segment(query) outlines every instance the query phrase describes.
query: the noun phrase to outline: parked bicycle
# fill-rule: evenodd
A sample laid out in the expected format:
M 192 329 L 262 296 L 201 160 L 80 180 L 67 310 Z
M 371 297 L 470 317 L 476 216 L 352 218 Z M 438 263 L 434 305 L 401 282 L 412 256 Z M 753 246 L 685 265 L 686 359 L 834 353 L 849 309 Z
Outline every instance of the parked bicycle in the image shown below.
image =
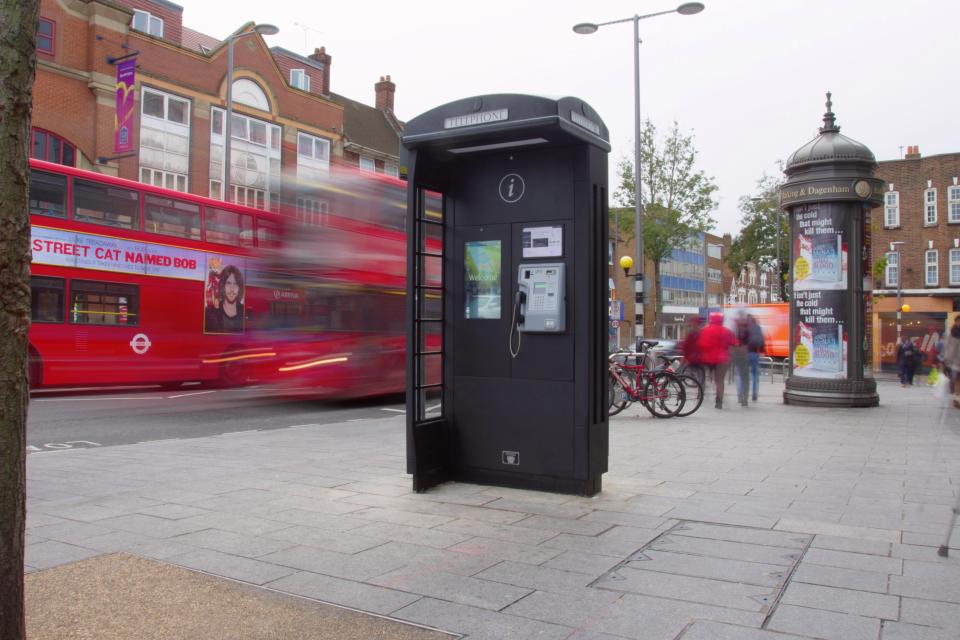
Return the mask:
M 616 415 L 632 402 L 641 402 L 652 415 L 662 418 L 673 417 L 683 411 L 686 400 L 686 383 L 673 372 L 664 367 L 657 367 L 653 358 L 648 349 L 656 345 L 657 341 L 640 341 L 640 352 L 617 351 L 610 355 L 609 379 L 609 415 Z

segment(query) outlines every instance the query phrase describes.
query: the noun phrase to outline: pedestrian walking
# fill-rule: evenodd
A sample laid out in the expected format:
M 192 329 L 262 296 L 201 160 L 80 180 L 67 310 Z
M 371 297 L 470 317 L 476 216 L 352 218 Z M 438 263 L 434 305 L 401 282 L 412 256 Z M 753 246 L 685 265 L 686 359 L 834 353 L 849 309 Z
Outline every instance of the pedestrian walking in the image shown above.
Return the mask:
M 954 398 L 954 406 L 960 407 L 960 401 L 956 398 L 960 392 L 960 385 L 957 381 L 960 373 L 960 315 L 955 317 L 954 323 L 945 339 L 941 354 L 944 375 L 948 376 L 950 383 L 950 393 Z
M 711 370 L 714 380 L 716 396 L 715 405 L 716 409 L 722 409 L 724 390 L 724 378 L 729 367 L 730 357 L 730 348 L 738 344 L 733 332 L 723 325 L 723 315 L 719 313 L 712 313 L 709 318 L 708 326 L 701 330 L 698 342 L 698 347 L 701 362 Z
M 748 352 L 749 330 L 747 318 L 741 314 L 736 321 L 736 334 L 737 344 L 731 348 L 731 358 L 734 370 L 738 401 L 741 406 L 748 406 L 747 398 L 749 383 Z
M 755 403 L 758 399 L 759 385 L 759 361 L 761 353 L 765 351 L 765 341 L 762 329 L 754 316 L 750 313 L 748 316 L 748 336 L 747 340 L 748 356 L 748 363 L 752 387 L 751 392 L 752 399 Z
M 685 364 L 684 372 L 693 376 L 702 384 L 705 379 L 704 370 L 704 366 L 702 362 L 699 344 L 699 339 L 703 326 L 703 320 L 699 315 L 692 318 L 688 321 L 688 332 L 681 344 L 681 351 L 684 358 Z
M 899 346 L 897 352 L 897 362 L 901 386 L 905 387 L 913 385 L 913 381 L 917 365 L 917 357 L 918 351 L 912 339 L 904 337 Z

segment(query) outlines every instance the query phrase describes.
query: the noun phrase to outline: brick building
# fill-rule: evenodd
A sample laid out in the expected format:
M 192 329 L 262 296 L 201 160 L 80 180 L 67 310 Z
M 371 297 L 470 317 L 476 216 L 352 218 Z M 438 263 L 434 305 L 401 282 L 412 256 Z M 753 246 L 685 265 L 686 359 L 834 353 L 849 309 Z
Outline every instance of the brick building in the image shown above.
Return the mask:
M 33 114 L 33 156 L 205 196 L 231 199 L 261 208 L 277 208 L 287 179 L 324 176 L 332 162 L 398 175 L 400 123 L 392 112 L 393 83 L 389 81 L 389 110 L 370 107 L 330 92 L 331 56 L 322 48 L 305 57 L 278 47 L 270 48 L 248 22 L 234 33 L 234 50 L 231 194 L 223 194 L 227 66 L 227 43 L 183 26 L 183 8 L 166 0 L 42 0 Z M 114 154 L 116 59 L 136 54 L 137 68 L 132 135 L 133 153 Z M 378 100 L 383 80 L 376 87 Z
M 760 266 L 753 263 L 746 263 L 738 274 L 730 274 L 729 280 L 730 285 L 727 290 L 726 297 L 726 304 L 764 304 L 780 302 L 778 277 L 775 269 Z
M 880 278 L 874 282 L 873 326 L 874 344 L 874 368 L 892 368 L 895 364 L 897 292 L 899 287 L 902 302 L 910 305 L 910 311 L 903 314 L 901 334 L 917 341 L 922 351 L 928 352 L 960 306 L 960 152 L 922 157 L 918 147 L 911 146 L 903 159 L 879 162 L 876 176 L 885 182 L 884 206 L 872 210 L 872 264 L 886 265 Z

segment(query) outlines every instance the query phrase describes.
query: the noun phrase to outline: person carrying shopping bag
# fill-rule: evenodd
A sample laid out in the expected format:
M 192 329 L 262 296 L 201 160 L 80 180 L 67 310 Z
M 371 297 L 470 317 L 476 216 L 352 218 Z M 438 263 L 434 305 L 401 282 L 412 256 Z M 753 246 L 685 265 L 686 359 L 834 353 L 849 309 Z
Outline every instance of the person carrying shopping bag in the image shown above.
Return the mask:
M 957 396 L 960 391 L 960 385 L 957 384 L 958 373 L 960 373 L 960 314 L 954 318 L 954 323 L 946 337 L 941 355 L 944 375 L 948 377 L 950 388 L 950 393 L 954 398 L 953 402 L 954 406 L 960 408 L 960 403 Z

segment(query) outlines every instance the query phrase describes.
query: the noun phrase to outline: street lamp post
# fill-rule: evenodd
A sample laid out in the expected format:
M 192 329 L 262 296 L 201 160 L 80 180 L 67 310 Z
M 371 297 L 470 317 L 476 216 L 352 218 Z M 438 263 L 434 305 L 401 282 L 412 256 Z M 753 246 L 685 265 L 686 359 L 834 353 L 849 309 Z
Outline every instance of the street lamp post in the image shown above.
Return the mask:
M 889 244 L 891 252 L 895 252 L 897 256 L 897 340 L 896 342 L 898 349 L 901 342 L 902 324 L 902 309 L 901 292 L 902 274 L 903 268 L 899 246 L 905 244 L 904 241 L 891 241 Z
M 699 2 L 686 2 L 674 9 L 600 23 L 580 23 L 572 27 L 575 33 L 585 35 L 595 33 L 599 27 L 633 21 L 634 27 L 634 100 L 635 122 L 635 156 L 634 173 L 636 260 L 636 271 L 634 276 L 638 278 L 643 275 L 643 222 L 642 217 L 643 211 L 641 198 L 642 194 L 641 183 L 641 126 L 639 75 L 639 46 L 641 42 L 639 34 L 639 21 L 645 19 L 667 14 L 676 13 L 683 15 L 691 15 L 701 12 L 704 8 L 704 4 Z M 640 329 L 635 322 L 635 337 L 639 337 Z
M 280 31 L 276 26 L 268 24 L 255 25 L 254 30 L 231 34 L 228 39 L 226 103 L 227 111 L 224 127 L 224 176 L 222 196 L 224 200 L 228 200 L 231 187 L 231 158 L 232 124 L 233 106 L 232 91 L 234 67 L 234 41 L 239 38 L 254 33 L 258 33 L 262 35 L 275 35 Z
M 777 288 L 778 302 L 782 302 L 784 298 L 783 292 L 785 285 L 781 263 L 781 239 L 782 227 L 781 196 L 779 188 L 777 193 L 776 230 L 776 266 Z

